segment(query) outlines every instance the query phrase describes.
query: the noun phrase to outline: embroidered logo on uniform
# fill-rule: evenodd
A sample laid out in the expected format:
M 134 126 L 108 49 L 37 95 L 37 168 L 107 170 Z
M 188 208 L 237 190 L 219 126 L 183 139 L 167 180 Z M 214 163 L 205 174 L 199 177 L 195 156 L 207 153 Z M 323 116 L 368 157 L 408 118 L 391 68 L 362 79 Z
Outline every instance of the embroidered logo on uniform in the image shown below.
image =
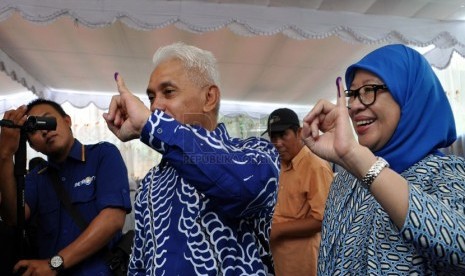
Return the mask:
M 80 181 L 74 184 L 74 187 L 87 186 L 91 184 L 95 179 L 95 176 L 89 176 Z

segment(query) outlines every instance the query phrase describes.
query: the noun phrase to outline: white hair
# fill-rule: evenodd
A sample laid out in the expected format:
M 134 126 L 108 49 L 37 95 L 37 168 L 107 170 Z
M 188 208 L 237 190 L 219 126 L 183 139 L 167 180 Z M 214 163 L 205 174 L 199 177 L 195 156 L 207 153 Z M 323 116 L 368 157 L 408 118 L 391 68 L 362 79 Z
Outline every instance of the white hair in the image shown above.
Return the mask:
M 153 61 L 155 69 L 160 63 L 170 59 L 179 59 L 187 70 L 189 78 L 200 87 L 207 84 L 213 84 L 219 87 L 220 85 L 220 81 L 219 72 L 217 68 L 217 60 L 211 52 L 180 42 L 177 42 L 160 48 L 154 53 Z

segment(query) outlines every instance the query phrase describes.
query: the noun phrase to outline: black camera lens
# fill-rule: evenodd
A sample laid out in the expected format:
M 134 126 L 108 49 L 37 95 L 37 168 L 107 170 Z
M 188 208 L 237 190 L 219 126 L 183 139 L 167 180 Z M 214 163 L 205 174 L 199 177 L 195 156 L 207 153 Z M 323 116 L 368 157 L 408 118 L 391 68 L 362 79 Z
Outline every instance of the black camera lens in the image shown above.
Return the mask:
M 54 117 L 45 117 L 29 116 L 27 120 L 23 126 L 23 129 L 27 132 L 32 132 L 38 130 L 55 130 L 56 128 L 56 118 Z

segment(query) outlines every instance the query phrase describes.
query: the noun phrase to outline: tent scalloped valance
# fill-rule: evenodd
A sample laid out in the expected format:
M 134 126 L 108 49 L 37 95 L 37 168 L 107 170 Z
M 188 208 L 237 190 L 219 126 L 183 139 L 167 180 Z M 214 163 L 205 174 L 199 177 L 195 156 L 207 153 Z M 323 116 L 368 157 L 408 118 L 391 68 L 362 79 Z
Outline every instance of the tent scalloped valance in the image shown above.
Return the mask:
M 0 49 L 0 70 L 6 73 L 12 80 L 16 81 L 38 96 L 42 96 L 50 90 L 39 82 L 14 61 L 5 53 Z
M 369 44 L 386 43 L 402 43 L 421 47 L 432 45 L 437 46 L 425 55 L 433 66 L 441 69 L 447 67 L 454 51 L 465 58 L 465 21 L 446 21 L 379 15 L 358 14 L 349 12 L 325 11 L 294 7 L 274 7 L 246 4 L 213 3 L 193 1 L 98 0 L 65 1 L 57 0 L 38 1 L 32 0 L 4 0 L 0 5 L 0 22 L 8 18 L 15 11 L 19 12 L 25 20 L 42 24 L 50 23 L 62 16 L 69 16 L 75 19 L 77 23 L 91 28 L 104 27 L 112 24 L 118 19 L 130 27 L 140 30 L 149 30 L 174 24 L 179 28 L 196 33 L 210 32 L 227 27 L 237 34 L 246 36 L 283 34 L 294 39 L 321 39 L 334 35 L 348 42 Z
M 237 3 L 213 3 L 196 1 L 98 0 L 65 1 L 61 0 L 1 0 L 0 5 L 0 23 L 17 12 L 27 21 L 38 24 L 49 24 L 61 17 L 69 17 L 75 20 L 76 24 L 92 28 L 109 26 L 118 20 L 130 27 L 139 30 L 151 30 L 173 25 L 180 29 L 196 33 L 203 33 L 228 28 L 237 34 L 247 36 L 269 36 L 281 33 L 295 40 L 323 39 L 334 35 L 349 43 L 377 44 L 394 43 L 402 43 L 417 46 L 435 45 L 433 49 L 424 54 L 432 66 L 441 69 L 448 67 L 454 52 L 465 58 L 465 21 L 444 21 L 393 16 L 360 14 L 340 11 L 325 11 L 294 7 L 274 7 Z M 66 92 L 58 91 L 44 85 L 38 81 L 0 49 L 0 71 L 4 71 L 8 76 L 39 96 L 50 98 L 62 103 L 70 97 Z M 111 98 L 107 95 L 95 95 L 92 102 L 103 110 Z M 76 100 L 73 104 L 78 107 L 86 106 L 90 102 Z M 226 113 L 233 112 L 225 106 Z M 238 105 L 231 104 L 235 109 Z

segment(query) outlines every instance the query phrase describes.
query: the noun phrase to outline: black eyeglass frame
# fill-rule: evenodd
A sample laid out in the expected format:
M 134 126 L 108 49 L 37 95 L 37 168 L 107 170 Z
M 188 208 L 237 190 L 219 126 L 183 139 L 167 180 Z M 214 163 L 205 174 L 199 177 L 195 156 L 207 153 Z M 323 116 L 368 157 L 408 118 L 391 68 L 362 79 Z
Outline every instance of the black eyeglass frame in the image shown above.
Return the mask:
M 362 104 L 366 107 L 368 107 L 374 104 L 376 100 L 377 92 L 380 90 L 384 90 L 388 91 L 388 87 L 384 84 L 366 84 L 354 90 L 349 90 L 349 89 L 344 91 L 345 97 L 349 98 L 353 97 L 357 97 Z M 374 95 L 373 100 L 371 103 L 365 103 L 362 99 L 360 95 L 360 90 L 366 87 L 372 87 Z M 348 101 L 348 107 L 350 110 L 350 105 Z

